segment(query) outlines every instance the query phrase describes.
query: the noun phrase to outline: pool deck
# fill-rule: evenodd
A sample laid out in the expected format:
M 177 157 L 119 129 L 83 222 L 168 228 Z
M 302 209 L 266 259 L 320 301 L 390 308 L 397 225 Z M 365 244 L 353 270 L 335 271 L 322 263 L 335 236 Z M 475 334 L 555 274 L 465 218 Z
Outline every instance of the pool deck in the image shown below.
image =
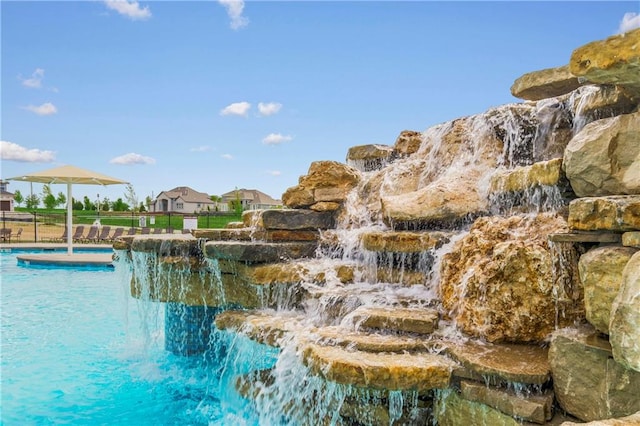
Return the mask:
M 74 246 L 74 251 L 70 256 L 67 252 L 67 248 L 66 244 L 42 243 L 19 243 L 15 244 L 0 244 L 0 250 L 9 250 L 18 252 L 17 261 L 27 265 L 73 266 L 113 266 L 113 252 L 107 251 L 111 246 L 103 244 L 83 244 L 78 246 Z M 19 251 L 23 251 L 39 250 L 43 251 L 38 253 L 28 253 L 20 254 Z M 105 250 L 105 253 L 87 252 L 84 250 Z

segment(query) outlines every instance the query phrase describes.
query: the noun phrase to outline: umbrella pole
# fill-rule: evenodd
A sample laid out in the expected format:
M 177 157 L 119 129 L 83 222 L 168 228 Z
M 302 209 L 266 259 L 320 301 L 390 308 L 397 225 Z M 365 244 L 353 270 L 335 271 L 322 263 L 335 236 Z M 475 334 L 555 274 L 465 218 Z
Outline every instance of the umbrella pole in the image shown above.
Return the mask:
M 66 223 L 67 231 L 67 249 L 68 255 L 72 255 L 73 251 L 72 242 L 73 244 L 72 238 L 73 234 L 72 229 L 72 184 L 67 182 L 67 225 Z

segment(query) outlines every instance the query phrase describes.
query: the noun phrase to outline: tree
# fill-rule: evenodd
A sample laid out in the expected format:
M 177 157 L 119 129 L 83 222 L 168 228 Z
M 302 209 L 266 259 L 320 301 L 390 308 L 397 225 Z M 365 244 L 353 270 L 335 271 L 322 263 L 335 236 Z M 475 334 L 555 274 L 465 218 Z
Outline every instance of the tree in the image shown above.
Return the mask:
M 49 192 L 45 196 L 43 192 L 43 203 L 46 209 L 53 209 L 56 207 L 57 203 L 56 197 L 51 193 Z
M 39 198 L 36 194 L 32 194 L 27 197 L 26 198 L 25 202 L 26 208 L 30 209 L 37 208 L 40 202 Z
M 17 205 L 20 206 L 20 204 L 24 201 L 25 201 L 23 196 L 19 190 L 16 190 L 14 194 L 14 200 Z
M 100 203 L 100 211 L 109 211 L 111 203 L 107 197 L 104 197 L 102 201 Z
M 59 192 L 56 199 L 56 205 L 59 206 L 63 206 L 66 204 L 67 198 L 66 200 L 66 196 L 63 192 Z
M 138 210 L 140 212 L 146 212 L 146 209 L 143 202 L 140 202 L 140 204 Z
M 85 195 L 83 200 L 84 210 L 89 211 L 97 210 L 96 209 L 96 207 L 94 203 Z
M 145 205 L 146 205 L 148 210 L 150 210 L 151 206 L 153 203 L 152 197 L 148 196 L 145 199 Z
M 128 183 L 126 186 L 125 198 L 128 204 L 129 205 L 134 207 L 134 211 L 137 210 L 138 206 L 138 198 L 136 194 L 132 184 Z
M 72 199 L 72 209 L 75 210 L 80 211 L 84 209 L 84 206 L 82 202 L 73 198 Z
M 112 205 L 113 211 L 119 212 L 120 211 L 127 211 L 130 209 L 129 205 L 122 200 L 122 198 L 118 198 Z

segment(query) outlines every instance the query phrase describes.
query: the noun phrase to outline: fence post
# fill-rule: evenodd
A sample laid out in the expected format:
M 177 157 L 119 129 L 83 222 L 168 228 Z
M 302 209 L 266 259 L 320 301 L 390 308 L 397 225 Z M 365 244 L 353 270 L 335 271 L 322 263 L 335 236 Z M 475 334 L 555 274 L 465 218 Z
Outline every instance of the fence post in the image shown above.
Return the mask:
M 37 212 L 33 211 L 32 212 L 33 216 L 34 228 L 34 242 L 36 242 L 38 241 L 37 225 Z

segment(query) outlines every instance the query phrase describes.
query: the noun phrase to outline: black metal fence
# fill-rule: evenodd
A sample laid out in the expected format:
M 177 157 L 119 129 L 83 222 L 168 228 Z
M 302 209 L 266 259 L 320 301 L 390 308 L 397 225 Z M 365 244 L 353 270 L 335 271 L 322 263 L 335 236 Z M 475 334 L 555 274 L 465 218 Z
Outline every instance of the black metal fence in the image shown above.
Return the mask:
M 109 227 L 110 234 L 103 234 L 109 237 L 113 236 L 117 228 L 124 228 L 123 234 L 132 233 L 138 234 L 149 233 L 176 233 L 188 229 L 218 228 L 223 227 L 230 221 L 241 220 L 239 214 L 232 212 L 207 212 L 197 215 L 185 215 L 170 213 L 101 212 L 84 213 L 72 216 L 73 232 L 81 225 L 86 231 L 93 226 L 101 228 Z M 0 229 L 2 238 L 0 243 L 15 242 L 52 242 L 65 240 L 67 213 L 19 212 L 2 211 Z M 91 238 L 85 242 L 102 242 L 97 238 Z M 86 241 L 80 238 L 80 242 Z

